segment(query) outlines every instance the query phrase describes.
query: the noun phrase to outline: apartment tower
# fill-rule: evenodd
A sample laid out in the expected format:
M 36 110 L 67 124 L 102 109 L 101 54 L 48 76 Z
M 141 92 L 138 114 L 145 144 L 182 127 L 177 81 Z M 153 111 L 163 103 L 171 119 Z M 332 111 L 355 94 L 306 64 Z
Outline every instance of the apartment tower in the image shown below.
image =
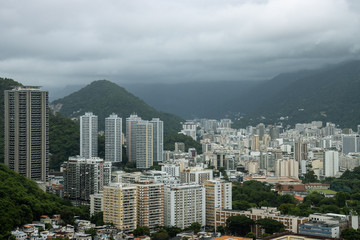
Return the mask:
M 144 180 L 138 182 L 133 185 L 137 187 L 138 200 L 137 203 L 137 212 L 138 210 L 137 219 L 137 226 L 148 226 L 151 231 L 155 231 L 156 227 L 164 225 L 164 183 L 155 183 L 152 181 Z
M 49 129 L 48 96 L 48 92 L 40 90 L 40 87 L 32 86 L 18 87 L 11 90 L 5 90 L 4 95 L 4 161 L 7 166 L 16 172 L 33 180 L 42 181 L 46 181 L 48 173 L 49 153 Z
M 105 119 L 105 161 L 114 162 L 122 162 L 122 119 L 117 115 L 113 113 L 109 117 Z
M 113 183 L 108 186 L 104 187 L 103 196 L 103 221 L 109 223 L 113 223 L 116 228 L 125 232 L 131 232 L 136 229 L 137 225 L 137 187 L 129 184 L 121 183 Z
M 80 156 L 84 157 L 85 158 L 97 157 L 98 153 L 98 117 L 96 116 L 91 112 L 86 112 L 84 116 L 80 116 Z
M 216 209 L 223 209 L 232 210 L 232 183 L 228 182 L 216 180 L 208 180 L 204 182 L 205 189 L 206 209 L 206 226 L 215 226 Z

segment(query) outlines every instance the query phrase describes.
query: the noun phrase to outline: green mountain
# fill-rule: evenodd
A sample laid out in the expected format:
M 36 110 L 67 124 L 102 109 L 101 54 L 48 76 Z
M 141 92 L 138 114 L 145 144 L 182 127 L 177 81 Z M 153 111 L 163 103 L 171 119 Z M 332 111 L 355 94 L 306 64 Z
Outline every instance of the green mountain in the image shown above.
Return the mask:
M 89 214 L 87 206 L 74 207 L 69 201 L 61 199 L 55 195 L 46 193 L 39 188 L 35 182 L 11 170 L 3 164 L 0 164 L 0 239 L 7 239 L 11 230 L 20 225 L 30 223 L 35 220 L 39 220 L 41 215 L 61 214 L 64 221 L 70 223 L 74 221 L 73 216 L 78 214 L 85 219 L 89 219 Z
M 164 123 L 164 128 L 165 134 L 177 132 L 179 131 L 181 126 L 180 122 L 184 120 L 175 115 L 158 111 L 154 108 L 146 104 L 144 101 L 128 92 L 123 88 L 112 82 L 105 80 L 99 80 L 93 82 L 80 90 L 69 95 L 69 96 L 53 101 L 51 105 L 54 107 L 60 108 L 60 113 L 65 116 L 70 117 L 78 117 L 82 115 L 86 112 L 92 112 L 98 116 L 99 124 L 99 129 L 104 129 L 105 118 L 109 116 L 111 113 L 115 113 L 123 118 L 123 126 L 125 126 L 126 118 L 135 113 L 143 119 L 150 120 L 153 118 L 160 118 Z
M 266 99 L 253 108 L 252 115 L 259 116 L 260 114 L 274 121 L 281 116 L 289 116 L 288 123 L 293 124 L 299 122 L 308 122 L 314 120 L 320 120 L 326 122 L 332 122 L 338 124 L 344 128 L 351 128 L 355 129 L 360 122 L 360 99 L 359 95 L 360 87 L 360 60 L 343 63 L 331 66 L 318 70 L 292 81 L 286 87 L 282 87 L 276 94 Z M 272 80 L 267 83 L 277 85 L 276 81 Z

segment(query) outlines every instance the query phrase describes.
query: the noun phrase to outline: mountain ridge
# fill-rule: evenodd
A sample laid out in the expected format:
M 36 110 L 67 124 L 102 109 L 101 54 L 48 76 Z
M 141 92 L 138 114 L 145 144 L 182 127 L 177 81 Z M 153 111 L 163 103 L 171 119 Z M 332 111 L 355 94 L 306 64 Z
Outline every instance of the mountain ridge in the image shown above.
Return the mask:
M 183 119 L 172 114 L 161 112 L 150 106 L 138 97 L 130 93 L 124 88 L 114 83 L 107 80 L 98 80 L 93 82 L 81 89 L 63 98 L 56 100 L 51 103 L 52 108 L 62 105 L 59 110 L 62 115 L 69 117 L 78 117 L 82 115 L 86 112 L 92 112 L 98 116 L 99 126 L 99 130 L 104 130 L 104 126 L 105 118 L 109 116 L 111 113 L 115 113 L 123 118 L 123 126 L 125 126 L 126 118 L 131 114 L 135 113 L 144 119 L 149 120 L 152 118 L 160 118 L 164 123 L 164 131 L 169 133 L 178 132 L 181 126 L 180 123 Z

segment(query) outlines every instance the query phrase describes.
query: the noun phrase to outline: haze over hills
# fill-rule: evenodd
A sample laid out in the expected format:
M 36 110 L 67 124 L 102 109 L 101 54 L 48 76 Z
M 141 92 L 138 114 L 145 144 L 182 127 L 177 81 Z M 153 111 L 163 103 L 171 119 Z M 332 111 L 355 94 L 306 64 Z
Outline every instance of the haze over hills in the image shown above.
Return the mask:
M 181 127 L 180 123 L 183 119 L 175 115 L 158 111 L 154 108 L 146 104 L 144 101 L 128 92 L 123 88 L 112 82 L 105 80 L 99 80 L 93 82 L 80 90 L 69 95 L 69 96 L 53 101 L 52 106 L 56 107 L 64 116 L 71 117 L 78 117 L 82 115 L 86 112 L 92 112 L 98 116 L 99 125 L 99 129 L 104 129 L 105 118 L 109 116 L 111 113 L 115 113 L 123 118 L 123 124 L 125 128 L 126 118 L 135 113 L 143 119 L 150 120 L 153 118 L 159 118 L 164 121 L 164 131 L 168 133 L 179 131 Z

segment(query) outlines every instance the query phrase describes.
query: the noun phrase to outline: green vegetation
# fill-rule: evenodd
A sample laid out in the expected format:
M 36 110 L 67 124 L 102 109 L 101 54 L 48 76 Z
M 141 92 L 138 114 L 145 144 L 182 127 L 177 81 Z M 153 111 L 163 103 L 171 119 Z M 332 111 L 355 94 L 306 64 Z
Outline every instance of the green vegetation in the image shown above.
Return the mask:
M 360 229 L 356 230 L 352 228 L 347 228 L 349 229 L 344 229 L 341 233 L 341 238 L 343 238 L 347 240 L 356 240 L 360 239 Z
M 123 129 L 125 129 L 126 118 L 135 113 L 143 119 L 150 120 L 153 118 L 160 118 L 164 123 L 164 130 L 165 134 L 173 133 L 179 131 L 181 127 L 180 123 L 184 120 L 172 114 L 160 112 L 145 103 L 144 101 L 128 92 L 123 88 L 112 82 L 105 80 L 99 80 L 93 82 L 80 90 L 66 97 L 57 100 L 52 103 L 54 105 L 59 104 L 63 104 L 60 111 L 64 116 L 71 117 L 78 117 L 82 115 L 86 112 L 92 112 L 98 116 L 99 126 L 100 131 L 104 129 L 105 118 L 109 116 L 111 113 L 115 113 L 123 118 Z
M 360 192 L 360 167 L 356 167 L 353 171 L 346 170 L 340 178 L 327 178 L 322 182 L 330 184 L 330 189 L 338 192 L 339 191 L 347 192 L 349 193 Z
M 74 221 L 74 215 L 80 216 L 83 219 L 89 219 L 89 206 L 83 206 L 75 207 L 68 201 L 60 198 L 55 195 L 46 193 L 41 190 L 34 181 L 30 180 L 25 177 L 18 174 L 11 170 L 3 164 L 0 164 L 0 239 L 7 239 L 11 230 L 20 225 L 31 222 L 34 220 L 39 220 L 41 215 L 61 214 L 64 224 L 68 223 L 72 224 Z
M 244 236 L 251 231 L 251 227 L 256 224 L 255 223 L 253 220 L 245 216 L 241 216 L 240 215 L 236 216 L 232 216 L 227 219 L 226 222 L 227 229 L 231 234 L 236 235 Z
M 49 167 L 54 170 L 58 170 L 63 162 L 67 160 L 69 156 L 74 156 L 79 154 L 80 134 L 79 123 L 75 122 L 68 118 L 63 117 L 58 113 L 54 115 L 51 112 L 49 115 L 49 142 L 50 162 Z
M 273 219 L 268 218 L 264 218 L 262 219 L 258 219 L 256 222 L 257 226 L 258 225 L 265 230 L 265 233 L 272 234 L 277 232 L 281 232 L 285 231 L 285 225 Z
M 150 236 L 150 231 L 149 227 L 145 226 L 137 226 L 137 227 L 133 232 L 133 233 L 135 237 L 142 236 L 147 235 L 145 236 Z
M 182 229 L 174 226 L 166 227 L 167 226 L 162 226 L 158 228 L 158 229 L 155 233 L 151 234 L 151 238 L 153 239 L 162 240 L 166 240 L 175 237 L 178 233 L 182 232 Z
M 335 191 L 328 189 L 312 189 L 314 190 L 309 190 L 307 191 L 311 193 L 312 192 L 317 192 L 325 194 L 336 194 L 336 191 Z
M 0 78 L 0 162 L 4 162 L 4 91 L 6 90 L 10 90 L 17 86 L 21 86 L 21 84 L 11 79 L 4 78 Z
M 173 133 L 174 134 L 166 135 L 164 137 L 164 150 L 169 150 L 174 151 L 175 147 L 175 142 L 181 142 L 185 143 L 185 151 L 187 152 L 189 148 L 194 148 L 196 149 L 198 154 L 201 154 L 202 152 L 202 145 L 198 142 L 194 140 L 189 136 L 187 136 L 183 134 Z

